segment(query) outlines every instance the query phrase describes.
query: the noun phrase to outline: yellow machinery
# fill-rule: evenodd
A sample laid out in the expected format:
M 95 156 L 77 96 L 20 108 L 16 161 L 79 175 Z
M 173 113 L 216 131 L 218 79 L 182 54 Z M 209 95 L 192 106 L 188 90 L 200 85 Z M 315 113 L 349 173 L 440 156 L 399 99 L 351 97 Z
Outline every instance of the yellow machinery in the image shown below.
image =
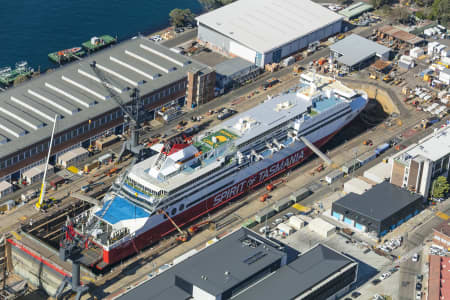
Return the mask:
M 377 79 L 377 75 L 374 73 L 369 73 L 369 78 L 372 79 L 376 80 Z
M 36 208 L 39 209 L 44 208 L 48 205 L 44 202 L 46 186 L 46 176 L 50 157 L 53 144 L 53 141 L 55 130 L 58 115 L 55 115 L 55 117 L 49 147 L 46 163 L 44 171 L 44 174 L 42 182 L 41 189 L 38 202 L 36 204 Z

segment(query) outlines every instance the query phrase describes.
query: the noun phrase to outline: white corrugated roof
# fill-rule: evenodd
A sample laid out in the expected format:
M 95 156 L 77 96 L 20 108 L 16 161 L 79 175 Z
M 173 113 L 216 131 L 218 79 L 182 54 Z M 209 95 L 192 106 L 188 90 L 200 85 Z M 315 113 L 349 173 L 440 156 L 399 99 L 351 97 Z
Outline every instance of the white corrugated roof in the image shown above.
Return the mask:
M 405 152 L 413 157 L 420 155 L 433 161 L 436 161 L 448 154 L 450 151 L 450 127 L 447 126 L 439 130 L 420 141 L 419 141 L 418 145 Z
M 254 50 L 263 53 L 286 44 L 318 29 L 342 19 L 343 17 L 325 8 L 318 4 L 308 0 L 239 0 L 221 8 L 197 17 L 198 21 L 213 29 Z
M 1 181 L 0 184 L 0 191 L 4 191 L 7 190 L 13 186 L 8 182 L 6 181 Z

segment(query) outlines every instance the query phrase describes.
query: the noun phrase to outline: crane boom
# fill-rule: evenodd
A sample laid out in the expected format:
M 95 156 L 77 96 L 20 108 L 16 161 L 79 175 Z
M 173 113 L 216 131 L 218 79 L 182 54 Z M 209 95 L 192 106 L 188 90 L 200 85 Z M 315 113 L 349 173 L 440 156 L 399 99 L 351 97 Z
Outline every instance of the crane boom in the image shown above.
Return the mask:
M 168 214 L 167 212 L 161 209 L 160 212 L 161 214 L 162 212 L 173 225 L 178 231 L 182 236 L 184 236 L 187 234 L 181 230 L 181 229 Z
M 135 122 L 137 126 L 139 124 L 133 115 L 126 108 L 122 99 L 110 86 L 110 84 L 108 80 L 101 70 L 96 66 L 96 62 L 94 60 L 90 65 L 92 69 L 99 79 L 100 79 L 101 83 L 107 90 L 110 95 L 119 106 L 126 115 L 134 122 Z
M 44 171 L 44 174 L 42 182 L 40 194 L 38 202 L 36 204 L 36 208 L 39 209 L 41 208 L 44 201 L 46 185 L 46 177 L 49 161 L 51 154 L 55 129 L 58 115 L 55 115 L 52 132 L 50 140 L 50 143 Z

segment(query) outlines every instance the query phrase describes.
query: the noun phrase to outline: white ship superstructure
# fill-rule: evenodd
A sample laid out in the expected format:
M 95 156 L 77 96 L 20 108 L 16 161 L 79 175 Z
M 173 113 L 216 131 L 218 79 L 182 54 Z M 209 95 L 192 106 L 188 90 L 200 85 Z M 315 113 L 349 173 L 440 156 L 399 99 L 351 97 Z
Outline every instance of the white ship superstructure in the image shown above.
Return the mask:
M 75 224 L 79 224 L 78 230 L 93 237 L 93 241 L 103 248 L 103 265 L 113 263 L 155 242 L 175 229 L 162 211 L 166 212 L 179 226 L 190 222 L 236 197 L 278 175 L 301 162 L 313 152 L 302 141 L 302 137 L 320 147 L 364 109 L 368 100 L 365 94 L 352 90 L 331 78 L 310 73 L 303 74 L 298 85 L 281 95 L 268 99 L 263 103 L 189 139 L 172 141 L 154 146 L 158 153 L 151 157 L 136 164 L 115 183 L 119 188 L 106 195 L 101 206 L 97 206 L 76 219 Z

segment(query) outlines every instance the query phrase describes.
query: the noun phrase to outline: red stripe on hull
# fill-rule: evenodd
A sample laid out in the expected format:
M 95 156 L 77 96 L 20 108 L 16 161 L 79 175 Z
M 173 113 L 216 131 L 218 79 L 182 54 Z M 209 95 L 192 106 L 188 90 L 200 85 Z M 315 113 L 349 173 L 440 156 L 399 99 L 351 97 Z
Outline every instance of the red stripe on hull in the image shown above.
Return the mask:
M 240 196 L 246 192 L 260 185 L 274 177 L 299 164 L 308 158 L 313 153 L 307 146 L 260 171 L 256 174 L 249 177 L 219 193 L 183 212 L 172 218 L 180 227 L 197 219 L 209 212 Z M 137 251 L 149 246 L 157 242 L 163 237 L 176 230 L 172 224 L 168 220 L 136 237 L 133 241 L 129 241 L 115 248 L 103 251 L 103 261 L 108 264 L 113 264 L 125 258 L 137 253 Z M 333 136 L 339 132 L 339 130 L 331 134 L 314 143 L 319 148 L 328 142 Z

